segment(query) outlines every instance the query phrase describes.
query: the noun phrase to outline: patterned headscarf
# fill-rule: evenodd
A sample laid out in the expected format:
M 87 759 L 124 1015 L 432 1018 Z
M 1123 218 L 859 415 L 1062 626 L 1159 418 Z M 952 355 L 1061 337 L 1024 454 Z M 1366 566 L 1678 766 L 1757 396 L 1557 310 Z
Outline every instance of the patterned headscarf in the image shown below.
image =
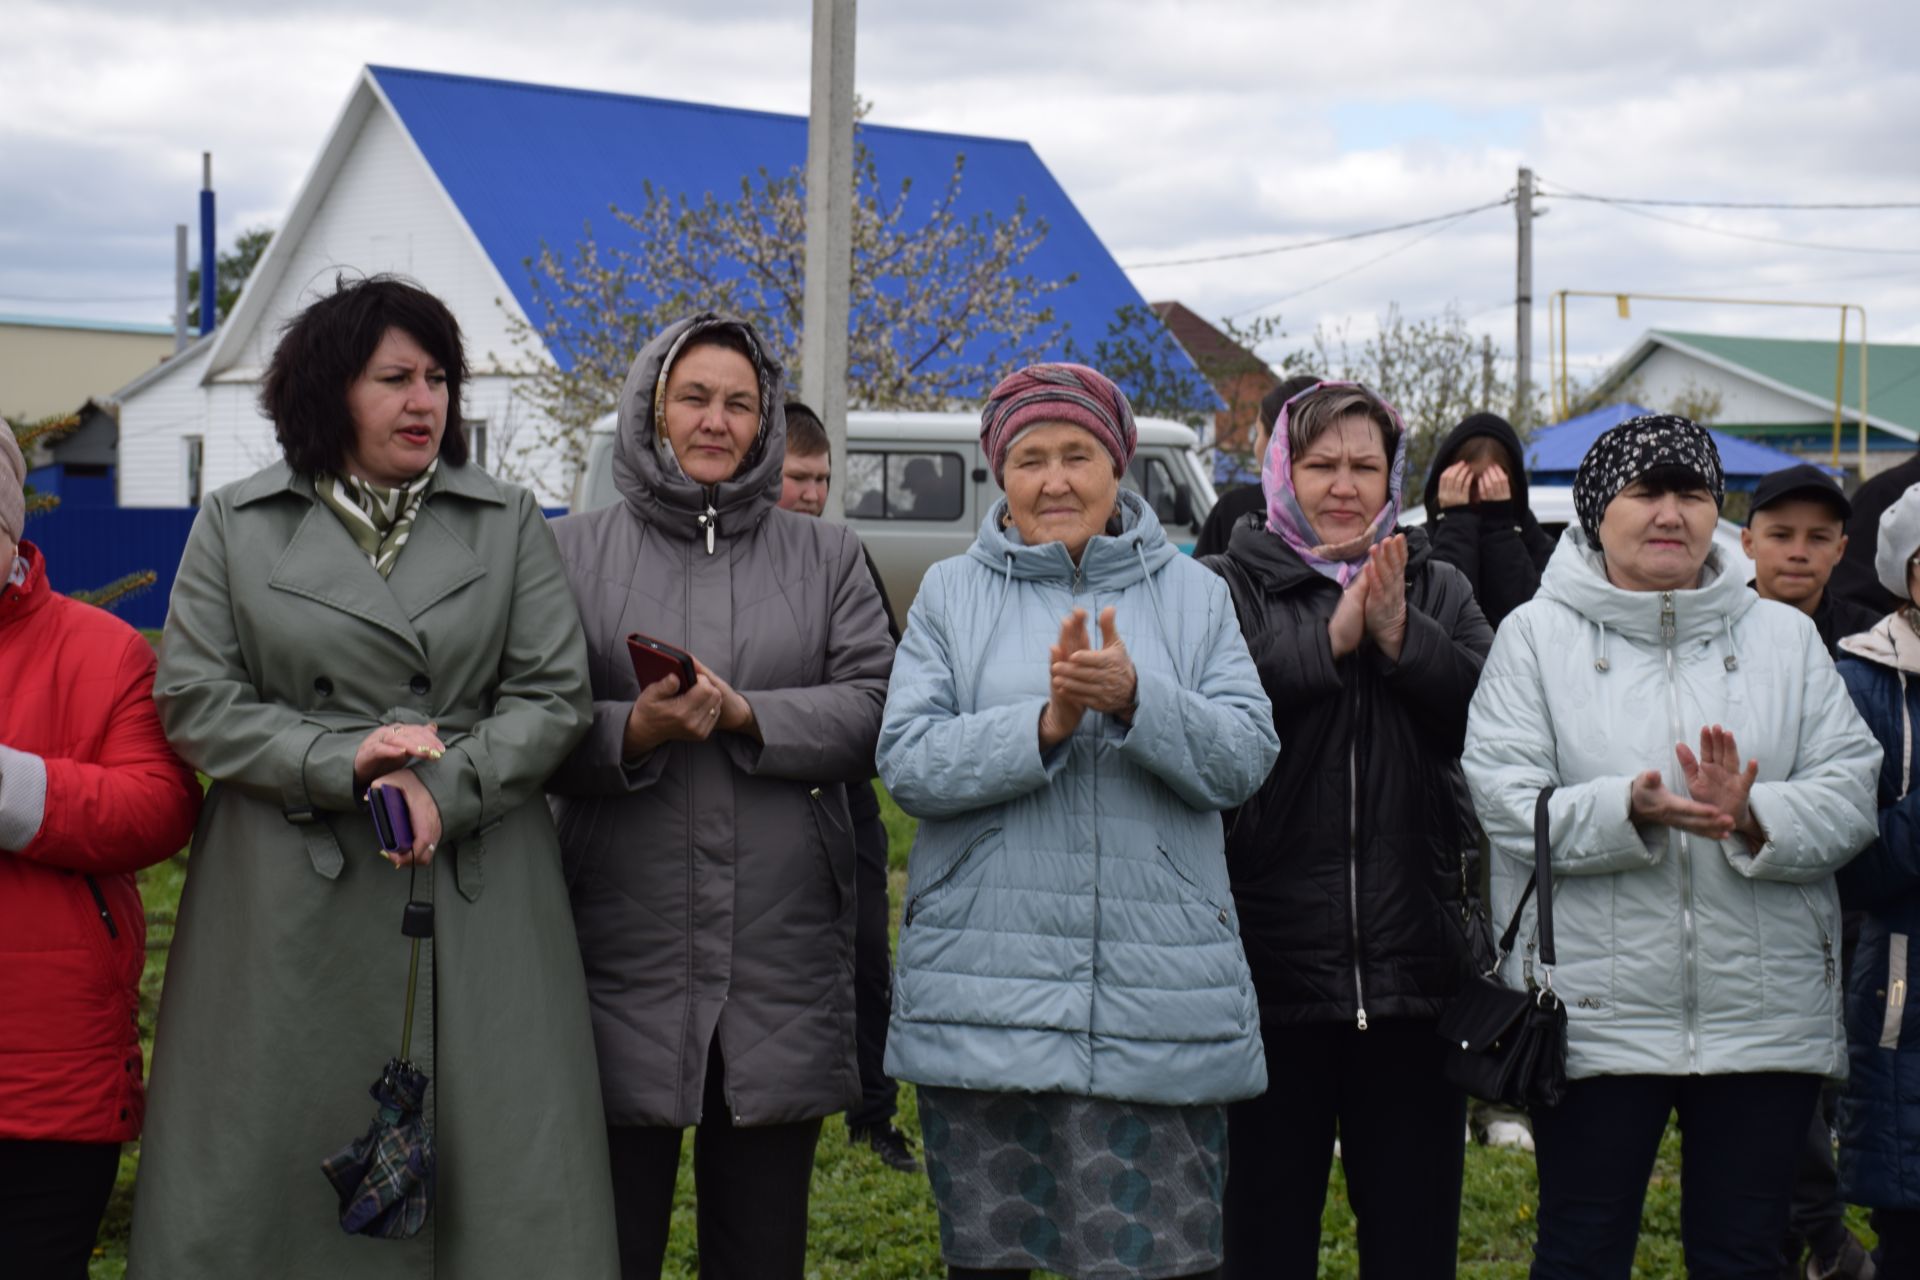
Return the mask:
M 1005 377 L 994 387 L 982 411 L 981 443 L 996 481 L 1004 487 L 1003 474 L 1007 456 L 1015 439 L 1029 426 L 1057 422 L 1078 426 L 1092 433 L 1113 458 L 1116 475 L 1123 473 L 1133 457 L 1138 434 L 1128 399 L 1110 379 L 1086 366 L 1069 363 L 1033 364 Z
M 437 457 L 416 478 L 392 489 L 374 485 L 356 476 L 320 475 L 315 482 L 315 494 L 336 516 L 382 578 L 389 576 L 410 536 L 422 499 L 438 469 Z
M 1369 549 L 1391 534 L 1398 520 L 1406 467 L 1407 435 L 1397 410 L 1362 384 L 1349 381 L 1324 381 L 1294 394 L 1280 410 L 1262 469 L 1262 488 L 1267 502 L 1268 530 L 1280 537 L 1311 568 L 1345 588 L 1365 565 Z M 1397 430 L 1390 466 L 1387 501 L 1360 536 L 1347 543 L 1329 547 L 1316 533 L 1297 499 L 1292 476 L 1291 418 L 1301 402 L 1312 395 L 1338 388 L 1356 388 L 1370 395 L 1383 407 Z
M 1607 506 L 1625 489 L 1653 470 L 1674 466 L 1693 473 L 1712 494 L 1717 507 L 1724 500 L 1725 484 L 1721 458 L 1709 432 L 1687 418 L 1675 415 L 1645 415 L 1627 420 L 1599 435 L 1582 460 L 1574 481 L 1574 504 L 1582 528 L 1592 546 L 1600 547 L 1598 531 Z

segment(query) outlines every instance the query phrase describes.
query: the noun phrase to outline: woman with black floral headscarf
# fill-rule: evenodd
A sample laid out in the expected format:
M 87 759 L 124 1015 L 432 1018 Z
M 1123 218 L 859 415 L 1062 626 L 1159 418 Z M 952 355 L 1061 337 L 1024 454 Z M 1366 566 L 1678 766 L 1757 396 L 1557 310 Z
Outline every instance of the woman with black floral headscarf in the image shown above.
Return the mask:
M 1533 1277 L 1626 1277 L 1631 1271 L 1648 1177 L 1670 1113 L 1678 1111 L 1682 1132 L 1682 1238 L 1692 1276 L 1775 1276 L 1793 1181 L 1822 1078 L 1845 1072 L 1838 985 L 1840 925 L 1833 873 L 1874 835 L 1873 777 L 1882 753 L 1855 711 L 1813 624 L 1793 607 L 1757 598 L 1712 543 L 1725 481 L 1712 437 L 1686 418 L 1653 415 L 1624 422 L 1596 440 L 1575 477 L 1578 526 L 1564 533 L 1537 594 L 1501 628 L 1472 705 L 1463 760 L 1491 844 L 1495 919 L 1508 918 L 1533 873 L 1535 800 L 1548 786 L 1556 968 L 1541 964 L 1531 902 L 1504 973 L 1509 984 L 1552 985 L 1569 1012 L 1566 1098 L 1532 1112 L 1541 1190 Z

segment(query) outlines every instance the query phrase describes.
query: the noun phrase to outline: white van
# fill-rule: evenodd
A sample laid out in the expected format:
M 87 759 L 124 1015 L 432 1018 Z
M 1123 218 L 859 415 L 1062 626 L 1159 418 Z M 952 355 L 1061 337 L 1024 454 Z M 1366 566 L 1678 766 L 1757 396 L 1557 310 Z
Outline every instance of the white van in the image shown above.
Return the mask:
M 963 553 L 971 544 L 988 509 L 1000 495 L 979 444 L 979 417 L 973 413 L 850 412 L 847 460 L 835 464 L 834 484 L 843 494 L 847 524 L 859 535 L 880 571 L 898 620 L 902 625 L 926 569 L 939 560 Z M 1188 552 L 1216 499 L 1212 482 L 1196 451 L 1197 437 L 1189 427 L 1163 419 L 1139 418 L 1137 453 L 1122 484 L 1146 497 L 1175 543 Z M 610 462 L 616 415 L 610 414 L 595 423 L 572 510 L 590 510 L 617 501 Z

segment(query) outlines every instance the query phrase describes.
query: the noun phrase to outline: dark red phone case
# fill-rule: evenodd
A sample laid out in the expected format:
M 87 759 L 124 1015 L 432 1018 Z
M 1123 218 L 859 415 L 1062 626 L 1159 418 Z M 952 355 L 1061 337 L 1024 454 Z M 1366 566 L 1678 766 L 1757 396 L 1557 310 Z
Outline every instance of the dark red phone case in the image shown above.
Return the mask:
M 645 689 L 670 675 L 677 676 L 681 682 L 677 693 L 684 693 L 695 685 L 696 673 L 692 657 L 683 650 L 639 633 L 632 633 L 626 639 L 634 672 L 641 688 Z

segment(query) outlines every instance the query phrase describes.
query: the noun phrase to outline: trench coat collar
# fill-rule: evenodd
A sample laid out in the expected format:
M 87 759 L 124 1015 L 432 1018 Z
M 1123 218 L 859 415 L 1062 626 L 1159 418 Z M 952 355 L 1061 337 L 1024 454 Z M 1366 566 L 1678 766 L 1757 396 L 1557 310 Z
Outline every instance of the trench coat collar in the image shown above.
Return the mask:
M 283 460 L 240 483 L 234 494 L 235 509 L 281 494 L 294 494 L 310 506 L 272 572 L 268 585 L 346 612 L 387 630 L 409 646 L 424 664 L 427 654 L 413 623 L 428 608 L 486 573 L 484 564 L 435 507 L 435 495 L 453 496 L 504 506 L 508 495 L 500 484 L 472 466 L 439 469 L 424 499 L 407 545 L 388 578 L 383 579 L 368 562 L 338 519 L 317 500 L 310 478 L 297 474 Z

